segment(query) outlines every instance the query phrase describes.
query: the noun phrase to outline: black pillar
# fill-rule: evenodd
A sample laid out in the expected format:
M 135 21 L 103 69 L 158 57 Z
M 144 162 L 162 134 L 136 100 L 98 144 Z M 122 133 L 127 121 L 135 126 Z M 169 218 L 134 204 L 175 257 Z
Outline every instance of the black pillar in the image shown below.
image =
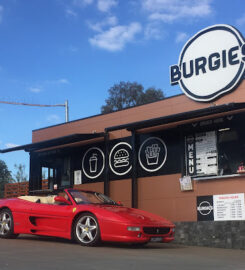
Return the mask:
M 137 159 L 136 142 L 136 135 L 134 130 L 130 132 L 132 132 L 132 139 L 131 143 L 132 147 L 132 178 L 131 182 L 132 200 L 132 206 L 133 208 L 137 208 L 138 206 L 138 191 L 137 174 Z
M 109 184 L 109 134 L 107 131 L 104 136 L 105 146 L 105 172 L 104 189 L 104 194 L 108 196 L 110 195 L 109 186 L 110 182 Z
M 38 190 L 42 189 L 41 169 L 40 162 L 38 157 L 36 153 L 32 152 L 30 152 L 30 165 L 29 182 L 29 192 L 34 190 Z

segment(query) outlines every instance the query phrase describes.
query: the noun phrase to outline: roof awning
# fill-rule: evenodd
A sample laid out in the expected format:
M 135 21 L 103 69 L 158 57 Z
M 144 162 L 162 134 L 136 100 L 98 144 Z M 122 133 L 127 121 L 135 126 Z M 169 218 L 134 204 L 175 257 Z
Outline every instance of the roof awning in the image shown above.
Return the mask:
M 160 125 L 168 124 L 185 120 L 190 120 L 201 117 L 210 116 L 216 114 L 237 111 L 235 110 L 245 109 L 245 103 L 227 103 L 229 104 L 218 105 L 214 105 L 210 107 L 202 109 L 185 112 L 162 117 L 139 121 L 127 124 L 110 127 L 105 129 L 106 132 L 114 131 L 117 130 L 126 129 L 129 131 L 134 131 L 142 129 L 154 127 Z
M 52 147 L 54 147 L 78 142 L 85 141 L 101 137 L 105 136 L 104 135 L 104 133 L 93 133 L 89 134 L 74 134 L 62 137 L 60 137 L 48 140 L 38 142 L 10 148 L 0 150 L 0 153 L 4 153 L 21 150 L 25 150 L 27 152 L 44 149 Z

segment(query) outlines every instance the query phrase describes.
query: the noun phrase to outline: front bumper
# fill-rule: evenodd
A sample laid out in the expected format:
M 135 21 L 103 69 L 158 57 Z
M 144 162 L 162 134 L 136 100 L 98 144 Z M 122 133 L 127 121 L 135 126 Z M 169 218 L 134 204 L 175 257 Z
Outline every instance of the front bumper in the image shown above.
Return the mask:
M 140 231 L 130 231 L 129 232 L 128 227 L 134 227 L 131 223 L 131 225 L 121 224 L 117 224 L 113 229 L 113 234 L 111 229 L 109 234 L 101 234 L 102 240 L 103 241 L 117 242 L 132 243 L 137 243 L 158 242 L 167 243 L 173 241 L 174 239 L 174 232 L 175 228 L 174 225 L 172 225 L 168 226 L 169 230 L 167 233 L 166 230 L 159 230 L 159 234 L 158 231 L 153 231 L 150 234 L 151 230 L 144 230 L 145 228 L 149 229 L 154 227 L 150 226 L 143 226 L 135 225 L 135 226 L 136 227 L 140 227 Z M 153 228 L 157 228 L 162 229 L 167 227 L 165 226 L 164 226 L 158 225 L 160 226 L 156 226 Z M 103 232 L 103 230 L 100 231 Z M 160 232 L 165 232 L 163 233 Z
M 174 228 L 169 228 L 169 232 L 167 233 L 146 233 L 144 229 L 145 227 L 141 227 L 141 230 L 137 232 L 129 232 L 126 238 L 127 238 L 128 242 L 144 243 L 145 242 L 161 242 L 166 243 L 170 242 L 174 240 Z

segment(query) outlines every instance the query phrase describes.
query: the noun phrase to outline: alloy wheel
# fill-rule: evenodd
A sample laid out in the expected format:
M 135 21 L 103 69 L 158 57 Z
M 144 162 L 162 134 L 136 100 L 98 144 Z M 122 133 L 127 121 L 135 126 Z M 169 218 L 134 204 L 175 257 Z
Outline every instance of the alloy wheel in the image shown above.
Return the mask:
M 89 244 L 93 242 L 96 238 L 98 231 L 98 226 L 97 222 L 95 218 L 89 215 L 84 215 L 86 216 L 83 216 L 77 221 L 76 226 L 76 235 L 80 242 L 84 244 Z
M 11 228 L 11 224 L 12 220 L 10 214 L 7 212 L 4 211 L 0 213 L 0 235 L 3 236 L 7 235 L 10 232 Z

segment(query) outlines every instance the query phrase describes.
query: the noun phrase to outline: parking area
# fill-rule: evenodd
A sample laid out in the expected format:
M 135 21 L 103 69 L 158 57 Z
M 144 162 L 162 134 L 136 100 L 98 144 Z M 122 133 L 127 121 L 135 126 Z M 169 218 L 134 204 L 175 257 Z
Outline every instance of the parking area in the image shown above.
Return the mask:
M 22 270 L 43 269 L 47 270 L 51 269 L 60 270 L 66 269 L 67 270 L 77 269 L 96 270 L 100 269 L 113 270 L 148 269 L 152 270 L 157 269 L 164 269 L 168 270 L 175 269 L 190 270 L 213 269 L 217 270 L 222 269 L 245 270 L 245 250 L 235 250 L 199 247 L 191 247 L 174 244 L 149 244 L 143 247 L 133 247 L 128 245 L 106 244 L 99 247 L 83 247 L 64 239 L 30 236 L 23 235 L 16 239 L 6 240 L 0 238 L 0 270 L 10 270 L 15 269 Z

